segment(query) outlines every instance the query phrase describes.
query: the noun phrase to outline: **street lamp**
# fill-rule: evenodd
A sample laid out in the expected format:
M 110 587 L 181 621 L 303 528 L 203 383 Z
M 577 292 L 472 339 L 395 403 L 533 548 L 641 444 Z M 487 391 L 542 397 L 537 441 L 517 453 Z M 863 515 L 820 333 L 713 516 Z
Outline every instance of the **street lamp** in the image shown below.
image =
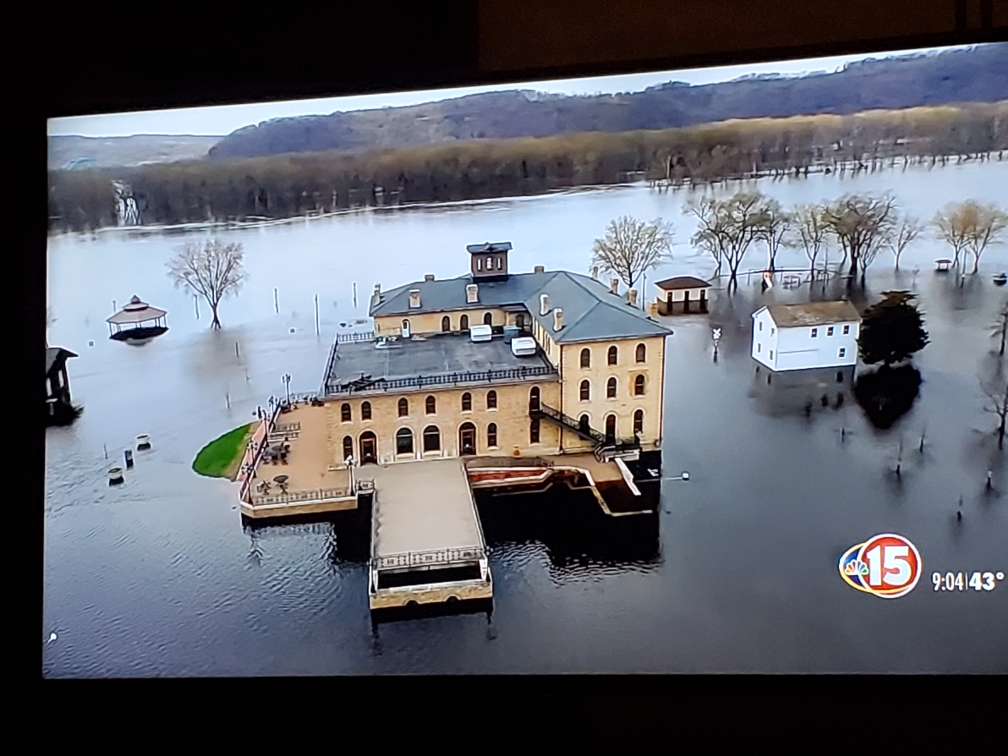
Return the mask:
M 683 481 L 687 481 L 691 478 L 688 472 L 684 471 L 678 476 L 668 478 L 668 480 L 675 481 L 681 480 Z

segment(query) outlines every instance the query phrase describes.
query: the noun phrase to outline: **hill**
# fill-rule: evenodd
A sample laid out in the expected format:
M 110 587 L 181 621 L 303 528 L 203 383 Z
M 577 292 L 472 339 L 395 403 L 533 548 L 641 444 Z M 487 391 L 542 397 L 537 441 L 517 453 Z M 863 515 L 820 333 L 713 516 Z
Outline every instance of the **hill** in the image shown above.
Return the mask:
M 763 76 L 698 86 L 673 81 L 638 93 L 585 96 L 542 95 L 533 91 L 492 92 L 407 107 L 335 113 L 328 115 L 279 119 L 237 130 L 208 149 L 211 158 L 257 157 L 296 152 L 384 149 L 469 140 L 544 137 L 583 132 L 622 132 L 674 128 L 741 118 L 776 117 L 823 114 L 841 115 L 877 109 L 899 109 L 967 102 L 993 102 L 1008 99 L 1008 42 L 966 49 L 861 61 L 838 72 L 792 77 Z
M 127 167 L 146 164 L 198 159 L 206 156 L 209 149 L 223 137 L 217 136 L 166 135 L 140 135 L 102 138 L 69 135 L 48 137 L 48 164 L 50 170 L 66 169 Z

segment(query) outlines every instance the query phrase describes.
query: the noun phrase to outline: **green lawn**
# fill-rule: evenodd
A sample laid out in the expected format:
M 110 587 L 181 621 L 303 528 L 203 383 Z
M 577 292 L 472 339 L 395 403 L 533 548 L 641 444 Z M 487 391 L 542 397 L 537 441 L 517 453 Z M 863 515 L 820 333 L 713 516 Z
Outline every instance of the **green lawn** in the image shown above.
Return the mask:
M 199 474 L 210 477 L 225 477 L 232 480 L 236 477 L 243 454 L 256 423 L 251 423 L 239 427 L 223 435 L 206 445 L 198 454 L 193 463 L 193 470 Z

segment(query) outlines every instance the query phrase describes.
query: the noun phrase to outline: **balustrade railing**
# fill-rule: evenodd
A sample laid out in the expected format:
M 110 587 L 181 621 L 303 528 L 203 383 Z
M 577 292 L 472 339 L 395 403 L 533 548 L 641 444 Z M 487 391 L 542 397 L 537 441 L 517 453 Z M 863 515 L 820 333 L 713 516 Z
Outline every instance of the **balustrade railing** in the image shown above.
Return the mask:
M 458 564 L 478 562 L 486 557 L 485 551 L 480 548 L 460 548 L 456 549 L 446 549 L 418 552 L 409 552 L 372 558 L 372 567 L 377 570 L 398 569 L 426 566 L 445 566 Z
M 351 380 L 340 384 L 328 383 L 326 389 L 327 394 L 331 395 L 394 390 L 435 386 L 454 386 L 466 384 L 489 383 L 508 380 L 522 380 L 535 377 L 557 375 L 556 370 L 550 366 L 539 366 L 501 369 L 497 370 L 458 372 L 428 376 L 419 376 L 397 379 L 378 378 L 373 380 L 366 377 Z

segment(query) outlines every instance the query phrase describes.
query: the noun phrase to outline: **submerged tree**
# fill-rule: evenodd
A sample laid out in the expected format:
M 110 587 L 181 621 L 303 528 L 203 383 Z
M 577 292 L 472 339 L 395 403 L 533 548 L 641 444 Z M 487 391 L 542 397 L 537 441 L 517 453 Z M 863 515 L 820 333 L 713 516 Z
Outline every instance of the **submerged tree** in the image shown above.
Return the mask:
M 772 274 L 775 270 L 775 259 L 777 254 L 787 238 L 793 221 L 792 214 L 781 207 L 780 203 L 773 199 L 767 198 L 762 203 L 759 209 L 756 233 L 757 238 L 766 244 L 768 253 L 768 269 Z
M 224 244 L 216 238 L 203 243 L 189 242 L 177 256 L 168 263 L 169 274 L 177 287 L 185 288 L 206 300 L 212 311 L 212 328 L 221 329 L 218 313 L 219 304 L 224 297 L 236 294 L 244 282 L 246 275 L 243 269 L 243 252 L 241 243 Z
M 722 263 L 727 263 L 730 272 L 729 289 L 737 288 L 737 275 L 740 264 L 753 241 L 757 238 L 763 223 L 763 212 L 764 196 L 757 192 L 739 192 L 731 197 L 722 200 L 706 198 L 687 206 L 685 212 L 691 212 L 699 219 L 700 227 L 691 240 L 697 246 L 709 252 L 718 262 L 719 271 Z
M 906 359 L 929 343 L 929 337 L 923 326 L 923 319 L 916 305 L 912 301 L 915 295 L 906 291 L 883 292 L 883 299 L 866 310 L 863 316 L 858 341 L 859 352 L 862 360 L 869 364 L 882 362 L 884 368 Z
M 993 325 L 993 331 L 992 336 L 1000 338 L 999 356 L 1003 356 L 1005 351 L 1006 337 L 1008 334 L 1008 299 L 1002 305 L 1000 309 L 996 320 Z
M 817 258 L 828 242 L 828 233 L 829 229 L 824 207 L 820 205 L 806 204 L 794 207 L 790 245 L 802 248 L 810 262 L 810 271 L 814 277 Z
M 625 216 L 609 222 L 605 237 L 594 241 L 592 259 L 592 264 L 602 271 L 614 274 L 631 290 L 643 274 L 671 257 L 673 226 L 658 219 L 647 223 Z
M 985 381 L 981 381 L 981 388 L 987 399 L 984 409 L 998 416 L 999 422 L 997 430 L 999 450 L 1003 450 L 1004 439 L 1006 432 L 1006 422 L 1008 422 L 1008 382 L 1002 376 Z
M 962 254 L 968 245 L 969 228 L 974 224 L 976 203 L 971 201 L 959 203 L 950 203 L 936 213 L 933 223 L 939 237 L 952 247 L 953 255 L 953 264 L 958 265 Z
M 989 244 L 1000 243 L 1001 237 L 1008 226 L 1008 214 L 993 204 L 986 205 L 976 205 L 971 215 L 973 222 L 966 227 L 966 237 L 967 247 L 973 255 L 974 261 L 972 273 L 978 272 L 979 259 Z
M 919 234 L 921 229 L 921 224 L 918 219 L 908 216 L 900 220 L 887 242 L 887 245 L 892 252 L 895 258 L 895 269 L 899 269 L 900 257 L 910 243 L 914 241 Z
M 845 195 L 830 205 L 826 212 L 828 226 L 850 262 L 848 281 L 850 286 L 860 271 L 862 287 L 865 279 L 866 268 L 877 255 L 879 248 L 887 243 L 896 221 L 896 211 L 894 199 L 887 195 L 879 197 L 867 195 Z

